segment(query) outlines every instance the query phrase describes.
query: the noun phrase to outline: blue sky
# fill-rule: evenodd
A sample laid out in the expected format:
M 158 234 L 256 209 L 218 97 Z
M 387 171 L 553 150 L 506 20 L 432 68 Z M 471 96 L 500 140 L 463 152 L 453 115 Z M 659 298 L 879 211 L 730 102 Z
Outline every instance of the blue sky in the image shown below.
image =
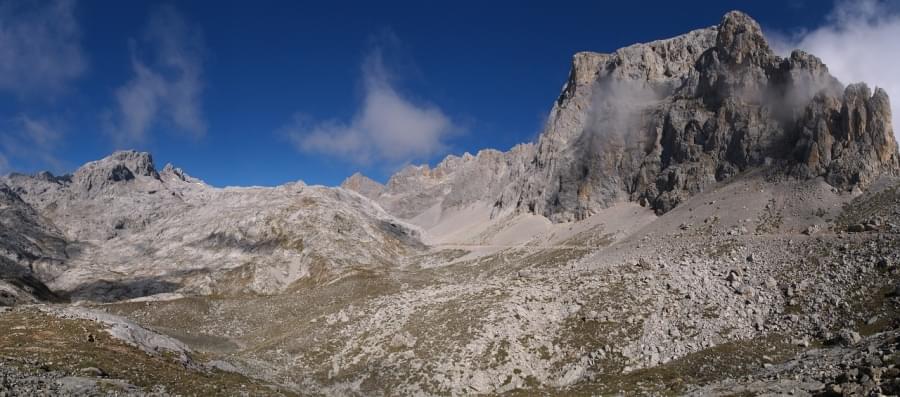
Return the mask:
M 778 33 L 785 43 L 800 43 L 838 21 L 843 10 L 858 8 L 857 3 L 812 1 L 605 2 L 577 1 L 567 3 L 511 1 L 397 2 L 199 1 L 172 2 L 59 0 L 35 2 L 0 1 L 0 58 L 0 96 L 0 172 L 49 170 L 61 174 L 122 147 L 152 152 L 160 169 L 167 161 L 214 185 L 274 185 L 294 180 L 333 185 L 358 169 L 380 181 L 407 162 L 434 164 L 447 154 L 490 148 L 504 149 L 535 138 L 567 75 L 572 54 L 585 50 L 609 52 L 628 44 L 673 36 L 697 28 L 714 25 L 728 9 L 741 9 L 757 19 L 767 32 Z M 895 15 L 896 3 L 867 2 L 875 11 Z M 860 17 L 873 24 L 871 15 Z

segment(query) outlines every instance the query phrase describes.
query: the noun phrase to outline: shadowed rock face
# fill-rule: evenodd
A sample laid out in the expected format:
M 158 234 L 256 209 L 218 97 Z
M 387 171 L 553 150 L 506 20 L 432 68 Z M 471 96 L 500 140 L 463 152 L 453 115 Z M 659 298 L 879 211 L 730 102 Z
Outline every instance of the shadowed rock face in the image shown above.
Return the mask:
M 61 234 L 10 188 L 6 184 L 0 183 L 0 306 L 4 306 L 43 300 L 55 301 L 59 299 L 38 277 L 50 278 L 65 269 L 63 263 L 66 258 L 66 243 Z
M 716 27 L 693 31 L 678 37 L 623 48 L 611 54 L 577 53 L 568 79 L 550 114 L 545 129 L 536 144 L 498 155 L 503 167 L 486 167 L 481 155 L 462 159 L 448 172 L 442 162 L 440 173 L 406 169 L 391 179 L 386 192 L 375 198 L 391 212 L 394 203 L 428 192 L 429 201 L 447 207 L 481 201 L 494 205 L 496 214 L 506 211 L 533 212 L 557 221 L 580 220 L 617 201 L 632 199 L 663 213 L 714 183 L 756 166 L 774 166 L 797 178 L 821 177 L 837 188 L 863 187 L 879 175 L 899 173 L 897 146 L 893 136 L 888 96 L 881 88 L 873 92 L 863 84 L 841 85 L 817 57 L 797 50 L 786 59 L 773 54 L 758 24 L 745 14 L 730 11 Z M 411 212 L 407 205 L 398 216 L 412 218 L 429 206 Z M 471 189 L 483 180 L 491 180 L 490 187 L 476 192 Z

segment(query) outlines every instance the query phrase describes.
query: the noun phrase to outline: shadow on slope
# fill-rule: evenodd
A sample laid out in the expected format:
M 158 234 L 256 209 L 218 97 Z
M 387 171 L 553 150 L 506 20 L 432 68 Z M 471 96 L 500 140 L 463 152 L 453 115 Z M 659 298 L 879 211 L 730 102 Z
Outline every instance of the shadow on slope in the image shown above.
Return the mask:
M 9 261 L 5 258 L 0 257 L 0 284 L 5 284 L 14 290 L 7 290 L 0 287 L 0 306 L 12 306 L 22 302 L 23 299 L 30 300 L 26 296 L 37 300 L 56 303 L 65 301 L 62 297 L 52 291 L 41 281 L 34 276 L 30 269 L 16 263 Z M 22 297 L 21 292 L 27 294 Z
M 73 300 L 87 300 L 99 302 L 114 302 L 164 293 L 176 292 L 182 285 L 156 277 L 143 277 L 126 280 L 97 280 L 82 284 L 68 292 L 68 297 Z

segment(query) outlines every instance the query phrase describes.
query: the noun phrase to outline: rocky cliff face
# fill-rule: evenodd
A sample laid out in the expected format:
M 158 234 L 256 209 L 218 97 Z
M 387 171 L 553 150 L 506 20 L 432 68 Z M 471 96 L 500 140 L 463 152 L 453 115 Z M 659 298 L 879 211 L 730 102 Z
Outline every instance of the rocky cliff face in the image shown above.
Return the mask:
M 0 306 L 34 302 L 36 300 L 54 300 L 59 299 L 40 279 L 47 274 L 57 272 L 67 258 L 66 243 L 58 230 L 42 217 L 15 192 L 5 184 L 0 183 Z
M 576 53 L 569 78 L 554 106 L 538 142 L 506 153 L 490 153 L 494 160 L 478 162 L 462 159 L 464 166 L 448 167 L 440 164 L 437 178 L 412 167 L 393 176 L 386 192 L 375 198 L 390 211 L 395 209 L 394 202 L 424 202 L 453 206 L 481 200 L 493 205 L 496 213 L 529 211 L 557 221 L 580 220 L 619 200 L 635 200 L 662 213 L 672 209 L 686 198 L 750 168 L 767 166 L 798 178 L 822 177 L 835 187 L 844 188 L 867 184 L 880 174 L 899 174 L 898 153 L 892 130 L 888 96 L 879 88 L 873 92 L 863 84 L 844 86 L 829 74 L 827 68 L 817 57 L 797 50 L 786 59 L 773 54 L 758 24 L 745 14 L 735 12 L 727 13 L 717 27 L 698 30 L 674 38 L 626 47 L 611 54 Z M 430 207 L 402 205 L 398 217 L 411 218 Z M 422 180 L 462 181 L 458 183 L 426 183 Z
M 480 151 L 475 155 L 466 153 L 461 156 L 450 155 L 433 168 L 426 165 L 409 165 L 392 176 L 383 188 L 378 190 L 358 188 L 360 177 L 355 175 L 343 182 L 342 187 L 356 191 L 378 202 L 388 212 L 403 219 L 416 219 L 416 224 L 427 226 L 446 209 L 463 207 L 468 205 L 479 204 L 492 206 L 497 213 L 513 211 L 515 207 L 505 206 L 498 200 L 506 190 L 515 189 L 526 174 L 526 166 L 534 156 L 534 144 L 520 144 L 506 152 L 490 149 Z

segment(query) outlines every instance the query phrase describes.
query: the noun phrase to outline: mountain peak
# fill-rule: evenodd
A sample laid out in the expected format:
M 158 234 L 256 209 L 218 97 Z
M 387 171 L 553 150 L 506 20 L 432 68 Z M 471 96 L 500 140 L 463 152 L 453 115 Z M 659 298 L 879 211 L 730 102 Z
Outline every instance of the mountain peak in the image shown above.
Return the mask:
M 630 45 L 610 53 L 580 52 L 574 55 L 569 76 L 549 115 L 536 145 L 491 156 L 449 156 L 434 169 L 410 166 L 391 176 L 381 205 L 408 219 L 440 203 L 442 209 L 478 201 L 493 207 L 492 215 L 511 211 L 536 213 L 557 222 L 583 219 L 622 200 L 634 200 L 660 213 L 669 211 L 689 197 L 751 168 L 769 167 L 798 178 L 822 177 L 839 190 L 869 184 L 880 175 L 900 175 L 897 146 L 891 129 L 889 100 L 883 90 L 871 91 L 863 85 L 842 86 L 818 57 L 796 50 L 788 59 L 775 56 L 757 22 L 743 12 L 733 11 L 724 15 L 716 27 L 695 30 L 672 38 Z
M 151 154 L 146 152 L 139 152 L 132 150 L 117 151 L 102 159 L 87 163 L 78 169 L 73 176 L 73 182 L 84 190 L 89 191 L 117 182 L 124 182 L 132 180 L 138 177 L 148 177 L 159 180 L 160 176 L 156 170 Z
M 174 179 L 179 181 L 184 182 L 198 183 L 205 184 L 203 181 L 188 174 L 180 167 L 175 167 L 172 163 L 167 163 L 159 174 L 160 175 L 160 179 L 168 181 Z
M 341 183 L 340 187 L 345 189 L 354 191 L 368 198 L 374 198 L 381 194 L 385 187 L 385 186 L 371 179 L 359 172 L 356 172 Z
M 758 23 L 745 13 L 738 11 L 731 11 L 724 15 L 717 29 L 716 47 L 732 62 L 740 65 L 746 61 L 756 64 L 766 61 L 774 55 L 768 44 Z
M 140 152 L 133 150 L 123 150 L 113 152 L 112 154 L 102 159 L 91 163 L 104 164 L 120 164 L 126 167 L 136 175 L 158 177 L 155 165 L 151 154 L 147 152 Z

